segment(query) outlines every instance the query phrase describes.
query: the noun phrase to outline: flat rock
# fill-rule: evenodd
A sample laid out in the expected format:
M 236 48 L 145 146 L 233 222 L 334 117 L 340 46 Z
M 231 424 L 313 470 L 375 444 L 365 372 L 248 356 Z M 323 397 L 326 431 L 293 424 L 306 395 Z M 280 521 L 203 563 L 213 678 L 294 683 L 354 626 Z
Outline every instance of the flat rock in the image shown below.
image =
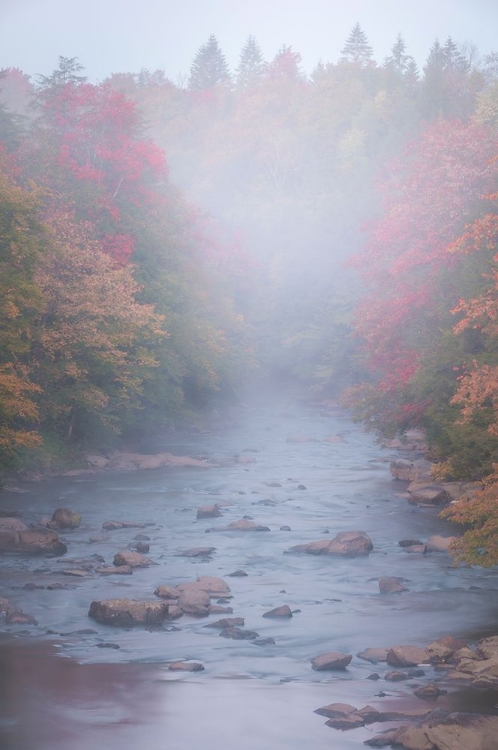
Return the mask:
M 154 562 L 140 553 L 129 550 L 122 550 L 114 555 L 113 564 L 116 566 L 121 566 L 126 565 L 132 568 L 145 567 L 155 564 Z
M 287 605 L 282 605 L 271 610 L 261 615 L 266 618 L 285 619 L 291 618 L 293 616 L 290 607 Z
M 450 502 L 451 498 L 446 491 L 441 485 L 433 484 L 426 484 L 422 485 L 418 484 L 408 486 L 407 491 L 409 494 L 408 502 L 412 504 L 433 505 L 442 505 Z
M 404 667 L 416 666 L 420 664 L 427 663 L 428 657 L 425 649 L 409 645 L 402 645 L 390 648 L 387 654 L 387 661 L 389 665 Z
M 343 717 L 332 718 L 325 722 L 326 725 L 332 728 L 339 729 L 344 731 L 353 729 L 361 727 L 364 725 L 364 721 L 361 716 L 355 714 L 351 714 Z
M 312 659 L 311 663 L 313 669 L 318 671 L 331 670 L 338 670 L 345 669 L 352 660 L 352 655 L 338 652 L 328 652 Z
M 246 571 L 242 570 L 237 570 L 233 572 L 228 574 L 228 577 L 247 577 L 248 575 Z
M 153 601 L 154 602 L 126 599 L 114 599 L 110 600 L 93 601 L 90 606 L 89 617 L 102 624 L 113 625 L 123 627 L 140 626 L 161 625 L 168 616 L 168 603 Z
M 199 547 L 197 548 L 193 548 L 177 553 L 176 556 L 193 557 L 204 557 L 212 555 L 216 551 L 216 547 Z
M 205 592 L 212 597 L 232 598 L 231 590 L 227 583 L 222 579 L 214 576 L 201 576 L 194 582 L 189 582 L 177 585 L 177 589 L 180 593 L 186 590 L 199 590 Z
M 245 622 L 244 618 L 238 617 L 232 618 L 224 618 L 208 624 L 203 627 L 208 628 L 213 628 L 222 630 L 227 628 L 244 626 Z
M 209 614 L 232 614 L 233 612 L 233 608 L 229 606 L 223 606 L 216 604 L 211 604 L 209 608 Z
M 228 638 L 236 640 L 253 640 L 259 637 L 259 633 L 254 631 L 246 630 L 236 627 L 231 627 L 221 630 L 219 635 Z
M 145 525 L 140 523 L 129 522 L 110 520 L 103 523 L 102 529 L 108 531 L 112 530 L 116 530 L 126 528 L 144 528 Z
M 120 565 L 118 566 L 99 566 L 95 572 L 101 575 L 107 576 L 108 575 L 131 575 L 133 572 L 131 565 Z
M 356 708 L 352 704 L 338 703 L 332 703 L 315 710 L 314 713 L 329 718 L 343 717 L 356 712 Z
M 239 531 L 270 531 L 269 527 L 259 524 L 251 520 L 247 519 L 240 519 L 235 521 L 224 527 L 207 529 L 211 532 L 214 531 L 230 531 L 234 530 Z
M 176 661 L 169 664 L 168 669 L 169 671 L 184 672 L 198 672 L 205 670 L 204 664 L 198 662 Z

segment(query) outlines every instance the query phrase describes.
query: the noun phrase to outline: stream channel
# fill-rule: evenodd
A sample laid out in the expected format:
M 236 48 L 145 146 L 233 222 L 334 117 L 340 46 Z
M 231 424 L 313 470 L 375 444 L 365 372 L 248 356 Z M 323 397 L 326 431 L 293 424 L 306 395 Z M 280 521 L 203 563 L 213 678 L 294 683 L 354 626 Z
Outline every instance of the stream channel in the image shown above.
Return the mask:
M 350 750 L 388 726 L 376 724 L 343 733 L 328 727 L 314 709 L 335 702 L 381 707 L 423 703 L 412 696 L 414 681 L 392 684 L 383 679 L 387 664 L 371 664 L 356 655 L 365 648 L 410 644 L 424 646 L 447 633 L 471 641 L 498 632 L 497 574 L 470 567 L 453 568 L 446 553 L 406 554 L 397 541 L 452 533 L 454 528 L 437 517 L 437 510 L 413 507 L 397 496 L 406 486 L 390 477 L 389 462 L 400 455 L 380 447 L 370 435 L 339 411 L 323 412 L 323 407 L 282 399 L 241 408 L 236 425 L 222 431 L 166 440 L 153 449 L 182 455 L 205 456 L 220 466 L 212 468 L 173 468 L 50 479 L 20 486 L 25 492 L 0 492 L 0 510 L 17 509 L 25 523 L 34 523 L 64 505 L 82 514 L 81 527 L 61 535 L 68 545 L 67 559 L 101 555 L 107 564 L 141 532 L 150 537 L 150 558 L 158 564 L 134 570 L 133 576 L 64 576 L 65 558 L 2 557 L 0 594 L 37 619 L 38 626 L 5 626 L 0 639 L 0 747 L 9 750 L 128 750 L 141 746 L 150 750 L 220 750 L 302 750 Z M 245 627 L 276 643 L 264 645 L 227 639 L 204 625 L 225 615 L 198 619 L 186 615 L 160 630 L 125 629 L 97 624 L 87 616 L 91 600 L 120 598 L 153 599 L 158 584 L 177 585 L 203 575 L 221 576 L 231 587 L 233 616 L 245 618 Z M 348 530 L 367 531 L 375 547 L 368 557 L 353 558 L 284 554 L 290 547 Z M 354 654 L 348 669 L 335 672 L 312 671 L 310 659 L 329 650 Z M 436 702 L 444 708 L 481 710 L 478 696 L 456 688 Z M 406 578 L 409 591 L 396 595 L 379 595 L 378 577 L 394 575 Z M 267 532 L 210 531 L 245 516 L 271 528 Z M 197 660 L 205 666 L 203 673 L 168 672 L 172 660 Z M 198 506 L 222 503 L 222 518 L 195 520 Z M 102 524 L 110 519 L 147 524 L 144 529 L 129 528 L 102 533 Z M 285 603 L 295 612 L 289 620 L 265 619 L 262 613 Z M 177 556 L 185 549 L 209 545 L 217 548 L 209 559 Z M 382 676 L 378 681 L 366 679 L 374 670 Z M 226 577 L 240 568 L 246 577 Z M 94 633 L 66 635 L 89 628 Z M 298 435 L 309 440 L 289 443 Z M 234 462 L 236 455 L 253 462 Z M 65 588 L 46 588 L 57 581 Z

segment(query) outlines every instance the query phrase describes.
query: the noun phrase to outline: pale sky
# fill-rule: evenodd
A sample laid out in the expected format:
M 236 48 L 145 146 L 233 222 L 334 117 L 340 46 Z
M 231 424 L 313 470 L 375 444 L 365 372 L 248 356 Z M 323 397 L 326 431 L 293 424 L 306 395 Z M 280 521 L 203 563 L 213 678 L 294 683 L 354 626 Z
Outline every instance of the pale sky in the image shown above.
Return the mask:
M 358 21 L 368 38 L 378 63 L 388 55 L 399 31 L 404 36 L 408 51 L 422 68 L 435 37 L 443 41 L 450 35 L 458 43 L 474 42 L 482 55 L 498 50 L 498 0 L 340 0 L 83 0 L 0 0 L 0 67 L 18 67 L 30 75 L 49 74 L 58 66 L 58 56 L 78 57 L 91 81 L 102 80 L 113 72 L 138 72 L 141 68 L 164 69 L 168 77 L 177 82 L 179 76 L 188 76 L 190 65 L 199 47 L 214 33 L 232 69 L 236 67 L 242 46 L 250 34 L 256 37 L 267 60 L 271 59 L 283 44 L 302 54 L 304 70 L 309 73 L 319 60 L 336 62 L 351 28 Z

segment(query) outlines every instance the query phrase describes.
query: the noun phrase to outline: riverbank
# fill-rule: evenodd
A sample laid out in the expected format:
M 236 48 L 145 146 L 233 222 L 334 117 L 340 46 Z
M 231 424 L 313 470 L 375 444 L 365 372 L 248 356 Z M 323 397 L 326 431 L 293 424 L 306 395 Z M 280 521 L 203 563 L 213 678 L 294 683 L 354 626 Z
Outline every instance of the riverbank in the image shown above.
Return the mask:
M 427 701 L 414 695 L 416 687 L 434 683 L 445 690 L 448 670 L 432 663 L 399 669 L 381 660 L 374 664 L 359 655 L 367 649 L 408 645 L 423 648 L 446 634 L 473 644 L 492 633 L 498 609 L 495 604 L 496 572 L 463 567 L 454 569 L 446 552 L 413 553 L 398 542 L 452 535 L 454 527 L 438 518 L 438 507 L 411 505 L 398 496 L 409 484 L 391 479 L 388 466 L 400 456 L 391 448 L 383 449 L 339 411 L 298 404 L 268 403 L 245 409 L 231 430 L 183 438 L 183 443 L 164 444 L 163 452 L 201 457 L 210 467 L 168 467 L 74 477 L 60 477 L 22 486 L 23 493 L 1 493 L 0 508 L 15 507 L 28 526 L 62 505 L 73 508 L 83 517 L 78 528 L 59 531 L 69 550 L 62 558 L 4 557 L 1 573 L 1 593 L 38 622 L 36 626 L 7 625 L 11 666 L 3 685 L 9 691 L 9 676 L 23 672 L 24 693 L 46 676 L 52 699 L 68 720 L 63 734 L 46 700 L 7 702 L 2 717 L 4 734 L 15 750 L 39 750 L 45 746 L 20 742 L 37 715 L 45 714 L 53 748 L 78 749 L 78 732 L 84 731 L 94 744 L 107 747 L 112 726 L 122 748 L 131 748 L 141 730 L 153 749 L 163 746 L 165 732 L 173 750 L 194 748 L 202 735 L 209 750 L 222 740 L 253 750 L 301 747 L 303 740 L 314 749 L 332 745 L 339 750 L 360 746 L 387 723 L 367 723 L 349 731 L 333 730 L 313 711 L 338 702 L 360 709 L 369 704 L 381 712 L 398 711 L 398 725 L 406 706 L 453 711 L 466 706 L 490 708 L 497 700 L 492 690 L 466 686 L 466 681 L 452 681 L 446 693 Z M 158 602 L 157 586 L 182 587 L 203 576 L 222 578 L 230 587 L 231 599 L 211 605 L 233 609 L 233 614 L 190 615 L 166 621 L 157 629 L 102 624 L 88 617 L 91 602 L 124 599 Z M 361 529 L 371 540 L 374 549 L 361 556 L 283 554 L 298 545 L 332 541 L 339 533 Z M 133 568 L 131 575 L 97 573 L 98 567 L 112 568 L 116 553 L 138 543 L 149 545 L 150 566 Z M 241 628 L 259 634 L 254 639 L 228 639 L 205 625 L 232 615 L 245 620 Z M 344 670 L 313 670 L 312 660 L 332 650 L 353 657 Z M 404 590 L 394 595 L 380 594 L 379 579 L 402 577 Z M 116 686 L 105 683 L 92 700 L 83 685 L 95 687 L 106 664 Z M 141 709 L 130 718 L 133 726 L 120 723 L 127 710 L 120 684 Z M 196 662 L 205 666 L 199 673 L 170 671 L 171 662 Z M 222 530 L 244 518 L 270 531 Z M 293 616 L 276 620 L 263 615 L 287 603 Z M 388 672 L 423 669 L 424 675 L 409 674 L 399 682 L 386 679 Z M 220 517 L 196 518 L 199 507 L 217 505 Z M 245 735 L 256 721 L 260 730 L 252 746 Z M 122 528 L 102 528 L 109 520 L 122 521 Z M 186 556 L 185 552 L 205 548 L 201 556 Z M 56 680 L 61 660 L 66 671 Z

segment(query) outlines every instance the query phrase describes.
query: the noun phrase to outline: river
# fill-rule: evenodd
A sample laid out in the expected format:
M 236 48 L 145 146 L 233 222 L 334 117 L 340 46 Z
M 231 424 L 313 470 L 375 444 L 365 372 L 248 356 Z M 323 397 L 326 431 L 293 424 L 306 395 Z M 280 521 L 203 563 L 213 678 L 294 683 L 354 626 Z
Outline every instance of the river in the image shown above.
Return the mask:
M 23 486 L 25 493 L 0 493 L 0 510 L 16 508 L 26 523 L 35 522 L 63 504 L 82 513 L 81 527 L 65 534 L 69 559 L 100 555 L 107 563 L 140 532 L 150 537 L 150 558 L 158 564 L 135 570 L 132 576 L 64 576 L 65 558 L 3 557 L 0 594 L 36 618 L 38 626 L 5 626 L 0 641 L 0 746 L 9 750 L 130 750 L 140 743 L 149 750 L 217 750 L 221 747 L 255 750 L 309 750 L 357 748 L 382 727 L 376 725 L 341 733 L 326 726 L 314 709 L 335 702 L 377 706 L 395 705 L 413 693 L 413 684 L 366 680 L 373 671 L 387 671 L 356 656 L 363 648 L 404 644 L 425 645 L 446 633 L 472 641 L 495 632 L 498 613 L 496 572 L 467 567 L 453 568 L 447 554 L 406 554 L 397 541 L 452 533 L 452 527 L 438 518 L 436 510 L 416 508 L 397 496 L 405 485 L 390 478 L 389 461 L 399 455 L 379 447 L 373 437 L 339 411 L 324 412 L 321 407 L 282 398 L 240 408 L 236 424 L 227 429 L 162 441 L 156 450 L 209 458 L 218 467 L 164 469 L 73 478 L 61 477 Z M 117 598 L 153 599 L 155 586 L 195 580 L 198 575 L 220 576 L 230 584 L 234 616 L 245 617 L 245 627 L 276 642 L 262 645 L 219 637 L 219 632 L 204 626 L 222 615 L 201 619 L 184 616 L 163 630 L 121 629 L 97 624 L 87 616 L 91 600 Z M 283 554 L 292 546 L 349 530 L 367 531 L 375 546 L 369 557 L 351 558 Z M 354 654 L 350 667 L 340 672 L 313 672 L 310 659 L 329 650 Z M 268 532 L 210 531 L 247 515 L 272 529 Z M 409 592 L 392 596 L 380 596 L 377 578 L 391 575 L 404 576 Z M 167 671 L 168 661 L 200 660 L 206 671 L 194 674 Z M 475 695 L 457 691 L 438 701 L 438 705 L 461 708 L 477 700 Z M 109 519 L 144 523 L 145 529 L 129 528 L 102 533 L 102 524 Z M 220 502 L 223 518 L 196 520 L 197 507 Z M 295 614 L 285 621 L 262 618 L 263 612 L 287 603 Z M 209 545 L 217 549 L 208 559 L 177 556 L 186 549 Z M 243 568 L 246 577 L 226 577 Z M 235 462 L 238 455 L 250 463 Z

